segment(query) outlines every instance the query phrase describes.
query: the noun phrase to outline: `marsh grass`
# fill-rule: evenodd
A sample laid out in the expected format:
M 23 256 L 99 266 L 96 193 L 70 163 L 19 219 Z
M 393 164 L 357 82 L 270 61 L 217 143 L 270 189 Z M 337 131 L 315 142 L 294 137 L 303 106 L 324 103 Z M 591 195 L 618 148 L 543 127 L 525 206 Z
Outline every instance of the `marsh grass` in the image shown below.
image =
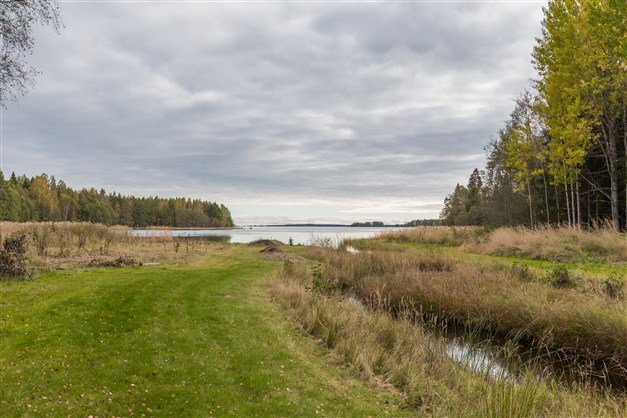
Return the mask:
M 522 380 L 523 383 L 515 385 L 504 382 L 499 382 L 490 386 L 486 391 L 484 398 L 485 405 L 482 416 L 488 418 L 517 417 L 531 417 L 535 415 L 536 404 L 538 397 L 538 385 L 534 383 L 532 377 L 528 376 L 527 378 Z
M 546 226 L 542 226 L 532 229 L 519 227 L 515 228 L 500 228 L 493 231 L 482 241 L 465 243 L 465 249 L 468 251 L 494 255 L 516 256 L 561 262 L 580 261 L 627 262 L 627 234 L 614 232 L 609 226 L 602 226 L 592 230 L 588 230 L 565 226 L 556 227 Z
M 172 236 L 171 231 L 163 230 L 148 237 L 132 236 L 130 228 L 121 226 L 109 227 L 101 224 L 61 222 L 51 223 L 22 223 L 0 222 L 0 242 L 17 234 L 24 234 L 27 239 L 27 251 L 26 256 L 29 267 L 38 270 L 54 269 L 108 263 L 120 258 L 133 258 L 141 262 L 191 261 L 206 255 L 210 247 L 217 245 L 207 241 L 191 239 L 180 239 Z
M 376 238 L 392 242 L 417 242 L 450 245 L 459 245 L 480 240 L 488 233 L 484 228 L 473 226 L 417 226 L 419 227 L 403 228 L 396 230 L 386 231 L 376 236 Z
M 463 250 L 467 252 L 499 256 L 512 256 L 560 262 L 627 262 L 627 234 L 615 232 L 609 225 L 602 224 L 593 229 L 587 229 L 565 226 L 539 226 L 534 228 L 518 227 L 503 227 L 491 231 L 477 227 L 451 227 L 445 226 L 405 228 L 382 233 L 376 237 L 387 242 L 408 243 L 421 243 L 462 246 Z
M 324 282 L 324 288 L 354 295 L 369 307 L 395 315 L 409 311 L 416 317 L 429 318 L 437 317 L 441 321 L 484 331 L 500 338 L 525 345 L 547 347 L 574 357 L 581 357 L 600 362 L 615 372 L 624 374 L 627 368 L 627 305 L 624 299 L 611 298 L 601 293 L 583 293 L 564 285 L 562 275 L 556 278 L 556 287 L 528 280 L 526 273 L 513 274 L 511 269 L 460 261 L 448 257 L 426 256 L 414 253 L 375 252 L 352 254 L 342 251 L 316 248 L 309 250 L 308 256 L 322 265 L 320 282 Z
M 483 416 L 506 417 L 541 416 L 624 416 L 624 399 L 581 385 L 573 385 L 566 388 L 550 378 L 542 379 L 521 368 L 517 379 L 500 379 L 487 372 L 475 372 L 447 354 L 447 340 L 427 331 L 427 327 L 417 325 L 409 311 L 394 315 L 390 312 L 369 308 L 343 292 L 316 289 L 313 285 L 314 272 L 306 263 L 287 262 L 279 271 L 270 285 L 270 294 L 286 308 L 307 334 L 311 335 L 330 351 L 332 359 L 348 367 L 361 377 L 403 394 L 407 406 L 423 413 L 436 416 Z

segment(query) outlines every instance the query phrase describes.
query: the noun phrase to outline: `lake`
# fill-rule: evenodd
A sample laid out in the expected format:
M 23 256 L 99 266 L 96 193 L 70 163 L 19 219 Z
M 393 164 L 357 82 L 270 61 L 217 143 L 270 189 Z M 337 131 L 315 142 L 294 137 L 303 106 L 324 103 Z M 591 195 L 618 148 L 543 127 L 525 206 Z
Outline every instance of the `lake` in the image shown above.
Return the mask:
M 335 245 L 348 238 L 367 238 L 372 237 L 384 231 L 398 228 L 372 227 L 346 227 L 324 226 L 253 226 L 227 230 L 194 229 L 158 230 L 134 230 L 130 233 L 136 236 L 160 236 L 164 235 L 191 238 L 201 238 L 230 243 L 247 243 L 259 239 L 273 239 L 281 241 L 287 244 L 291 238 L 294 244 L 308 245 L 316 242 L 329 241 Z

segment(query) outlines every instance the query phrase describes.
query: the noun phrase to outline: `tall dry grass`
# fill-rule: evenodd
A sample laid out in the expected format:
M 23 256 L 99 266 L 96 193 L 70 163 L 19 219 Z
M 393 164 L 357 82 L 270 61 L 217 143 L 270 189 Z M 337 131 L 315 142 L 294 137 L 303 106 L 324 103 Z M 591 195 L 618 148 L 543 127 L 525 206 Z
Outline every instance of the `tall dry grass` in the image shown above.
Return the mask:
M 505 256 L 517 256 L 535 259 L 562 262 L 602 261 L 609 262 L 627 262 L 627 234 L 615 232 L 609 225 L 602 225 L 589 230 L 566 226 L 539 226 L 534 228 L 518 227 L 505 227 L 490 231 L 477 227 L 455 227 L 439 226 L 433 227 L 425 226 L 388 231 L 381 234 L 376 238 L 391 242 L 406 242 L 457 245 L 469 252 Z
M 130 228 L 122 226 L 109 227 L 101 224 L 64 222 L 46 223 L 24 223 L 0 222 L 0 243 L 8 236 L 16 234 L 26 234 L 28 248 L 27 257 L 29 266 L 36 269 L 63 268 L 84 265 L 113 260 L 120 257 L 132 258 L 139 262 L 191 261 L 205 255 L 212 244 L 201 240 L 182 239 L 173 237 L 170 231 L 161 231 L 148 237 L 132 236 Z
M 81 222 L 40 222 L 26 223 L 0 222 L 0 241 L 9 236 L 16 234 L 23 234 L 27 237 L 30 249 L 39 257 L 58 256 L 64 256 L 73 252 L 97 248 L 103 255 L 108 252 L 112 244 L 121 242 L 128 243 L 133 239 L 127 232 L 130 228 L 120 227 L 110 227 L 100 224 Z
M 623 401 L 583 386 L 562 387 L 555 382 L 526 377 L 519 380 L 498 380 L 463 367 L 446 354 L 446 341 L 431 334 L 404 317 L 394 317 L 386 312 L 371 310 L 338 293 L 323 292 L 316 283 L 318 274 L 303 264 L 287 262 L 270 284 L 270 294 L 290 311 L 296 321 L 331 352 L 334 359 L 363 377 L 386 387 L 391 387 L 403 394 L 408 405 L 425 414 L 436 416 L 480 416 L 503 417 L 558 416 L 623 416 L 626 408 Z
M 618 233 L 606 226 L 591 230 L 587 230 L 564 226 L 557 227 L 543 226 L 532 229 L 526 228 L 500 228 L 495 230 L 480 242 L 466 242 L 463 248 L 469 251 L 493 255 L 517 256 L 529 258 L 565 262 L 601 261 L 610 262 L 627 262 L 627 233 Z
M 309 250 L 309 257 L 322 263 L 320 281 L 328 288 L 355 295 L 372 307 L 395 314 L 412 309 L 418 316 L 436 316 L 444 320 L 474 328 L 480 328 L 507 339 L 515 338 L 520 341 L 548 347 L 566 354 L 603 362 L 613 370 L 627 370 L 627 303 L 623 300 L 590 293 L 584 294 L 572 289 L 561 289 L 526 280 L 510 269 L 434 256 L 428 256 L 412 253 L 378 252 L 352 254 L 330 249 L 315 248 Z
M 376 238 L 392 242 L 414 242 L 438 244 L 449 245 L 461 245 L 465 243 L 477 241 L 483 237 L 486 233 L 485 229 L 474 226 L 416 226 L 418 227 L 404 228 L 382 232 L 376 236 Z

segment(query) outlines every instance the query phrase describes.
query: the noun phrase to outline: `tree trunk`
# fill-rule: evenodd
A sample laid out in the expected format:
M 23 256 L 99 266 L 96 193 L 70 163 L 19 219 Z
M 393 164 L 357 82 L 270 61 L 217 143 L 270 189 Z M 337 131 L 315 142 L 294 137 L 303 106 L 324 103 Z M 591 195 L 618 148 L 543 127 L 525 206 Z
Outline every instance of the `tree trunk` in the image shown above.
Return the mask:
M 568 219 L 568 226 L 572 226 L 570 215 L 570 202 L 568 199 L 568 183 L 564 182 L 564 193 L 566 196 L 566 216 Z
M 557 211 L 556 210 L 557 218 L 557 223 L 559 226 L 560 222 L 560 213 L 559 198 L 558 193 L 557 184 L 554 184 L 555 198 L 556 203 L 556 207 Z
M 609 142 L 610 181 L 611 191 L 611 207 L 612 225 L 615 231 L 620 231 L 619 208 L 618 175 L 617 158 L 617 148 L 615 132 L 612 128 L 611 130 L 608 130 Z
M 573 226 L 577 226 L 577 213 L 575 205 L 575 185 L 571 183 L 570 188 L 570 204 L 571 208 L 570 209 L 570 213 L 572 214 L 573 222 Z
M 579 183 L 577 179 L 576 182 L 576 190 L 577 218 L 577 227 L 581 229 L 582 220 L 581 207 L 580 202 L 580 198 Z
M 591 216 L 590 197 L 590 191 L 588 186 L 588 190 L 586 195 L 587 197 L 587 223 L 588 229 L 591 225 Z
M 619 195 L 618 162 L 618 156 L 616 132 L 616 121 L 611 115 L 607 115 L 601 118 L 601 129 L 602 135 L 607 143 L 607 165 L 610 182 L 610 197 L 611 219 L 613 230 L 620 231 Z
M 533 209 L 532 202 L 532 197 L 530 185 L 530 184 L 529 180 L 527 183 L 528 193 L 530 220 L 530 225 L 533 229 L 534 223 Z
M 599 222 L 599 217 L 598 198 L 598 193 L 595 192 L 595 221 L 596 225 L 594 226 L 598 226 Z
M 547 185 L 546 176 L 544 172 L 543 173 L 543 178 L 545 195 L 546 213 L 546 214 L 547 225 L 550 225 L 550 221 L 549 202 L 548 189 Z

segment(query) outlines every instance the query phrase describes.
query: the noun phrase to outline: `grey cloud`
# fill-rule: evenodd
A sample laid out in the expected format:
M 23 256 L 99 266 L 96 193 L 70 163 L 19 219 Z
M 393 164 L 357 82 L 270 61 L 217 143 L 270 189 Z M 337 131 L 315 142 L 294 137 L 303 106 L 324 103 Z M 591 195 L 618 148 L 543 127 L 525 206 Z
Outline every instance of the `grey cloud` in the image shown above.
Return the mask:
M 529 53 L 540 26 L 541 4 L 389 4 L 185 4 L 64 4 L 66 28 L 59 37 L 43 29 L 38 35 L 34 64 L 43 71 L 35 90 L 5 113 L 5 168 L 31 174 L 47 171 L 77 187 L 95 185 L 133 194 L 188 195 L 230 202 L 326 202 L 330 205 L 355 204 L 382 199 L 401 202 L 416 201 L 415 210 L 437 215 L 437 203 L 482 162 L 482 148 L 510 111 L 512 98 L 533 76 Z

